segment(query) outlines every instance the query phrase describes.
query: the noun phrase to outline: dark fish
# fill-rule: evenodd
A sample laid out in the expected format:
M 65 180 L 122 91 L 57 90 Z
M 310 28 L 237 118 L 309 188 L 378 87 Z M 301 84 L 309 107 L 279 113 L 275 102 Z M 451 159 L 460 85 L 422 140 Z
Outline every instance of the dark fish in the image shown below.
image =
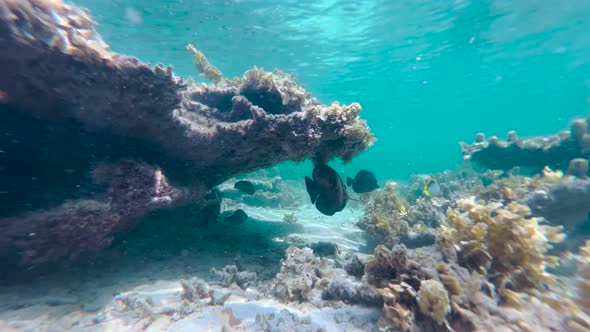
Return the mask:
M 201 220 L 201 225 L 205 226 L 210 225 L 217 223 L 217 219 L 220 213 L 221 207 L 221 203 L 222 199 L 221 192 L 217 188 L 213 188 L 212 190 L 203 197 L 202 207 L 199 212 L 199 216 Z
M 365 193 L 370 192 L 378 188 L 379 188 L 375 175 L 371 172 L 364 170 L 360 170 L 356 175 L 354 179 L 347 177 L 347 185 L 352 186 L 354 193 Z
M 315 167 L 313 171 L 312 178 L 305 176 L 306 187 L 307 191 L 310 196 L 311 201 L 321 213 L 330 216 L 334 215 L 335 213 L 343 210 L 346 205 L 348 197 L 345 186 L 335 170 L 327 165 L 323 164 Z
M 248 219 L 248 215 L 241 209 L 236 209 L 231 215 L 224 218 L 224 221 L 235 225 L 240 224 L 247 220 Z
M 234 188 L 247 194 L 252 195 L 254 194 L 256 190 L 254 184 L 249 181 L 244 180 L 240 180 L 242 181 L 239 181 L 234 184 Z

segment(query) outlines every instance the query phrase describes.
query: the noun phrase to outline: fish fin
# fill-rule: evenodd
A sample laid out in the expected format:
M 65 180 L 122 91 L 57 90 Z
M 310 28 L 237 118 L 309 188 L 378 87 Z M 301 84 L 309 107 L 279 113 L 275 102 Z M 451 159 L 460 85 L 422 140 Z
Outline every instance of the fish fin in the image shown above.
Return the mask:
M 347 186 L 351 187 L 349 186 L 352 186 L 354 183 L 354 179 L 353 179 L 349 177 L 347 177 L 347 184 L 346 182 Z
M 346 198 L 349 200 L 355 201 L 361 203 L 362 203 L 360 200 L 348 197 Z
M 322 197 L 318 197 L 317 201 L 315 205 L 317 210 L 321 213 L 328 216 L 332 216 L 338 211 L 336 211 L 329 206 L 329 202 L 327 201 Z
M 319 193 L 317 191 L 316 185 L 314 181 L 310 178 L 306 176 L 305 177 L 306 189 L 310 197 L 312 203 L 315 204 L 319 195 Z

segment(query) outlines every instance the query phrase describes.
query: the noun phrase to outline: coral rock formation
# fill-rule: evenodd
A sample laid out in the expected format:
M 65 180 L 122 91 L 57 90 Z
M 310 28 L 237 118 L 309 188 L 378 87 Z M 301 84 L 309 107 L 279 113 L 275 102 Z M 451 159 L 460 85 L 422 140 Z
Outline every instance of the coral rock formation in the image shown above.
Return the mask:
M 287 249 L 286 254 L 286 258 L 281 261 L 281 269 L 279 273 L 276 277 L 277 281 L 273 287 L 273 292 L 276 297 L 284 301 L 296 301 L 301 302 L 311 300 L 312 290 L 318 287 L 321 279 L 320 271 L 325 269 L 320 267 L 325 266 L 325 262 L 315 257 L 312 250 L 308 248 L 299 249 L 293 246 Z
M 536 215 L 542 216 L 554 225 L 563 225 L 569 231 L 574 230 L 577 226 L 588 222 L 588 215 L 590 212 L 590 180 L 574 179 L 569 178 L 555 183 L 545 185 L 525 196 L 522 201 L 526 203 Z
M 570 130 L 565 130 L 557 134 L 545 137 L 536 137 L 527 139 L 519 138 L 515 132 L 511 131 L 508 135 L 508 140 L 504 141 L 495 136 L 490 137 L 486 142 L 484 134 L 478 134 L 473 144 L 461 143 L 464 159 L 491 169 L 500 169 L 507 170 L 517 166 L 527 167 L 539 172 L 546 166 L 557 169 L 566 170 L 571 159 L 582 158 L 588 159 L 590 155 L 590 136 L 587 119 L 577 119 L 572 122 Z
M 399 236 L 407 235 L 409 228 L 407 216 L 409 205 L 401 196 L 397 191 L 397 184 L 393 182 L 387 182 L 382 190 L 373 194 L 370 201 L 366 206 L 366 211 L 364 215 L 358 222 L 359 227 L 367 232 L 380 243 L 390 246 L 394 244 Z
M 389 246 L 399 243 L 403 243 L 410 247 L 417 247 L 434 244 L 435 237 L 432 229 L 425 227 L 427 223 L 431 225 L 438 225 L 444 217 L 437 208 L 423 200 L 418 205 L 412 206 L 398 193 L 398 187 L 396 183 L 391 181 L 386 183 L 383 189 L 371 194 L 369 201 L 366 205 L 365 213 L 358 221 L 357 225 L 365 231 L 379 243 Z
M 309 158 L 322 163 L 339 156 L 346 162 L 371 145 L 374 139 L 365 122 L 359 118 L 360 104 L 323 106 L 290 76 L 280 72 L 269 73 L 255 68 L 242 76 L 228 81 L 217 75 L 201 53 L 193 49 L 197 64 L 217 85 L 210 85 L 186 81 L 174 76 L 171 69 L 159 65 L 152 67 L 134 58 L 113 53 L 94 29 L 95 24 L 85 10 L 57 1 L 25 0 L 0 2 L 0 72 L 0 90 L 5 97 L 0 105 L 0 129 L 4 134 L 0 139 L 3 153 L 0 180 L 8 194 L 0 197 L 0 256 L 7 255 L 6 248 L 24 254 L 22 264 L 54 260 L 107 246 L 114 232 L 132 227 L 138 218 L 157 208 L 179 206 L 198 199 L 214 186 L 233 176 L 288 160 L 300 161 Z M 27 238 L 31 232 L 43 236 L 41 241 Z M 131 163 L 120 160 L 130 157 Z M 90 176 L 95 169 L 99 176 Z
M 581 178 L 587 178 L 588 176 L 588 172 L 589 168 L 588 161 L 587 159 L 580 158 L 576 158 L 571 160 L 568 166 L 566 174 L 574 176 Z
M 450 311 L 450 306 L 448 293 L 442 283 L 434 279 L 422 281 L 420 286 L 420 290 L 418 294 L 418 304 L 421 312 L 429 316 L 440 325 L 445 321 L 445 317 Z
M 480 205 L 469 199 L 463 199 L 458 202 L 458 208 L 448 212 L 448 227 L 442 226 L 440 245 L 450 245 L 456 248 L 460 264 L 482 274 L 489 274 L 500 295 L 507 301 L 510 296 L 510 291 L 520 291 L 530 289 L 541 289 L 551 282 L 552 278 L 545 270 L 545 266 L 554 266 L 557 258 L 545 255 L 551 244 L 562 240 L 561 227 L 556 226 L 540 225 L 536 218 L 530 216 L 530 210 L 525 206 L 514 203 L 504 206 Z
M 504 298 L 510 295 L 510 301 L 498 302 L 496 288 L 489 280 L 496 281 L 495 276 L 490 273 L 483 275 L 469 269 L 457 260 L 457 255 L 441 255 L 442 248 L 434 248 L 406 249 L 398 245 L 391 250 L 378 246 L 366 266 L 364 280 L 378 289 L 383 299 L 383 313 L 379 325 L 381 331 L 488 331 L 495 330 L 510 331 L 565 330 L 566 324 L 579 326 L 583 315 L 571 316 L 569 300 L 556 292 L 548 296 L 544 289 L 539 290 L 533 289 L 528 294 L 522 289 L 511 291 L 506 288 L 500 295 Z

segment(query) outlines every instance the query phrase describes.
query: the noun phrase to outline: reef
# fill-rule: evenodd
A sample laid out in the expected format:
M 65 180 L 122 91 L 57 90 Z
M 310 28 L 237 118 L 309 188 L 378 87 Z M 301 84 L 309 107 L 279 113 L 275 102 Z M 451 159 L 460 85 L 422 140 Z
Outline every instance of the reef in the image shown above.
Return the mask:
M 276 282 L 272 288 L 274 296 L 286 302 L 294 301 L 299 302 L 308 302 L 313 300 L 313 296 L 318 294 L 312 290 L 327 286 L 322 281 L 322 272 L 327 270 L 327 261 L 314 256 L 312 249 L 308 248 L 299 249 L 292 246 L 287 249 L 286 254 L 286 258 L 281 261 L 281 269 L 279 273 L 276 277 Z
M 590 241 L 586 241 L 585 245 L 580 248 L 579 263 L 576 279 L 576 284 L 577 288 L 574 297 L 574 301 L 578 306 L 572 308 L 572 315 L 568 323 L 569 330 L 573 332 L 590 330 Z
M 199 200 L 213 187 L 234 176 L 289 160 L 300 161 L 311 157 L 315 162 L 325 162 L 338 156 L 346 162 L 369 147 L 375 140 L 364 121 L 359 118 L 360 104 L 323 106 L 290 76 L 279 71 L 267 72 L 256 68 L 237 78 L 227 79 L 193 47 L 189 48 L 203 77 L 212 80 L 214 84 L 199 83 L 174 76 L 172 67 L 152 66 L 137 59 L 112 52 L 94 28 L 95 24 L 87 11 L 61 1 L 11 0 L 0 3 L 0 72 L 0 132 L 0 192 L 0 254 L 4 262 L 31 265 L 77 256 L 109 246 L 114 235 L 133 228 L 141 217 L 157 209 L 179 207 Z
M 487 171 L 480 175 L 479 179 L 475 185 L 470 185 L 455 192 L 466 197 L 474 197 L 479 201 L 489 204 L 505 204 L 516 203 L 527 206 L 534 216 L 541 217 L 547 222 L 552 225 L 564 227 L 564 231 L 569 236 L 559 247 L 567 246 L 571 250 L 575 250 L 588 234 L 590 206 L 590 181 L 585 177 L 570 175 L 559 170 L 554 171 L 548 167 L 544 167 L 541 174 L 537 174 L 531 177 L 518 174 L 516 169 L 507 174 L 499 171 Z M 455 205 L 459 198 L 448 201 L 445 205 Z M 581 161 L 573 161 L 578 164 Z
M 229 265 L 220 270 L 211 269 L 212 280 L 196 277 L 141 286 L 135 289 L 117 294 L 101 311 L 76 318 L 83 324 L 97 329 L 120 326 L 139 326 L 143 330 L 199 331 L 218 327 L 225 331 L 307 331 L 372 330 L 380 316 L 379 307 L 383 305 L 381 296 L 373 287 L 362 281 L 356 280 L 337 267 L 334 261 L 316 257 L 310 248 L 289 247 L 281 264 L 281 271 L 269 280 L 256 280 L 254 272 L 238 271 L 237 266 Z M 60 326 L 68 326 L 67 322 L 62 321 Z M 45 326 L 54 326 L 45 320 Z
M 565 172 L 544 167 L 541 174 L 530 177 L 520 175 L 518 168 L 507 171 L 487 171 L 481 174 L 465 168 L 432 175 L 441 185 L 443 195 L 435 198 L 425 197 L 421 191 L 426 176 L 414 176 L 408 185 L 399 189 L 386 185 L 382 191 L 376 191 L 368 201 L 366 213 L 358 222 L 379 244 L 368 259 L 349 259 L 344 267 L 353 275 L 377 289 L 383 298 L 382 316 L 378 325 L 381 331 L 417 331 L 560 330 L 583 331 L 589 326 L 583 296 L 571 294 L 584 294 L 586 259 L 582 258 L 578 272 L 577 291 L 566 267 L 557 268 L 560 259 L 554 255 L 558 254 L 565 259 L 569 257 L 562 244 L 567 237 L 574 236 L 587 219 L 585 200 L 586 177 L 580 172 Z M 436 245 L 411 248 L 399 244 L 404 243 L 401 228 L 405 232 L 416 223 L 436 236 Z M 577 169 L 584 169 L 584 161 L 576 160 Z
M 462 150 L 464 159 L 472 162 L 477 165 L 492 169 L 508 170 L 518 166 L 531 169 L 539 174 L 545 166 L 566 171 L 571 161 L 579 158 L 590 159 L 590 134 L 588 126 L 588 119 L 576 119 L 572 121 L 570 130 L 564 130 L 554 135 L 529 138 L 520 138 L 514 130 L 509 132 L 506 140 L 502 140 L 493 135 L 486 140 L 484 133 L 477 134 L 475 140 L 472 144 L 461 143 Z M 587 176 L 587 163 L 586 172 L 583 176 Z
M 526 195 L 523 200 L 531 209 L 533 213 L 543 217 L 554 225 L 562 225 L 569 231 L 575 230 L 578 226 L 588 222 L 588 215 L 590 212 L 590 180 L 571 178 L 556 183 L 545 185 Z
M 571 302 L 565 293 L 540 287 L 527 291 L 526 288 L 512 291 L 502 286 L 496 287 L 497 278 L 491 270 L 480 273 L 466 262 L 461 255 L 462 248 L 447 247 L 442 238 L 442 242 L 435 247 L 408 249 L 398 245 L 390 250 L 383 246 L 378 246 L 366 265 L 363 280 L 376 287 L 383 299 L 383 313 L 378 325 L 381 331 L 478 331 L 501 330 L 511 331 L 564 330 L 571 320 Z M 551 276 L 528 271 L 531 280 L 517 286 L 524 286 L 532 280 L 545 281 Z M 544 269 L 544 265 L 537 267 L 533 259 L 524 268 L 533 270 Z M 518 275 L 512 287 L 523 280 Z M 509 240 L 508 248 L 520 241 L 513 243 Z M 464 239 L 465 245 L 469 245 L 468 239 Z M 496 263 L 503 264 L 499 257 Z M 519 273 L 517 265 L 512 266 Z M 535 243 L 539 240 L 526 240 Z M 508 260 L 507 264 L 516 263 Z
M 561 231 L 562 227 L 539 224 L 537 218 L 531 216 L 530 208 L 516 203 L 511 203 L 505 206 L 499 205 L 482 205 L 468 199 L 464 199 L 457 202 L 458 208 L 448 211 L 448 226 L 441 226 L 442 230 L 439 245 L 449 251 L 456 250 L 459 264 L 483 275 L 490 275 L 490 280 L 495 286 L 497 291 L 504 300 L 509 300 L 514 291 L 525 291 L 529 289 L 545 289 L 552 281 L 552 277 L 544 270 L 548 266 L 556 266 L 557 258 L 546 254 L 552 243 L 558 243 L 565 237 Z
M 433 178 L 440 186 L 441 190 L 441 194 L 440 198 L 444 200 L 451 200 L 460 197 L 461 193 L 465 192 L 481 184 L 484 177 L 479 173 L 475 171 L 469 165 L 465 165 L 454 170 L 446 170 L 442 172 L 433 174 L 411 174 L 409 183 L 401 187 L 402 190 L 407 201 L 413 204 L 419 198 L 426 198 L 423 192 L 425 181 L 429 177 Z
M 430 245 L 434 244 L 435 236 L 434 229 L 445 219 L 441 209 L 429 202 L 427 202 L 423 199 L 419 199 L 415 205 L 411 205 L 398 191 L 398 185 L 394 182 L 390 181 L 385 184 L 383 189 L 371 194 L 366 205 L 364 214 L 357 223 L 358 227 L 365 231 L 378 243 L 390 246 L 399 243 L 403 243 L 409 247 L 417 247 Z
M 366 204 L 366 208 L 364 216 L 359 221 L 357 225 L 368 233 L 379 243 L 383 243 L 393 245 L 399 236 L 407 235 L 409 231 L 409 227 L 407 219 L 407 214 L 409 209 L 409 205 L 401 196 L 397 191 L 398 187 L 396 183 L 390 181 L 385 184 L 383 190 L 373 194 L 370 201 Z

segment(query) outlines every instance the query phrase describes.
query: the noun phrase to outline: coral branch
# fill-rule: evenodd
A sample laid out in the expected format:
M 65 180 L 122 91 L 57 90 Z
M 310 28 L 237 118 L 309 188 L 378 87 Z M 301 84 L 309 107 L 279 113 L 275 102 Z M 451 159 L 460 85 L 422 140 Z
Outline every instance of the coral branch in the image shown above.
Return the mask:
M 193 54 L 195 67 L 200 74 L 200 76 L 209 80 L 216 84 L 220 82 L 223 78 L 222 74 L 220 70 L 214 66 L 210 64 L 208 60 L 203 53 L 196 49 L 192 44 L 187 44 L 187 50 Z

